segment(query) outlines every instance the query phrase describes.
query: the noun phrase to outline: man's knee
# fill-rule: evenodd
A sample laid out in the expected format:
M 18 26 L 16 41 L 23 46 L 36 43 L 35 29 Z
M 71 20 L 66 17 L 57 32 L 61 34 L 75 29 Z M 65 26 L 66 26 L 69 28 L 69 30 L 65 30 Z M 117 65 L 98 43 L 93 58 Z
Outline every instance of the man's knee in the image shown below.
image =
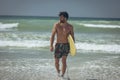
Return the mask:
M 57 58 L 55 61 L 56 66 L 57 65 L 59 65 L 59 60 Z
M 64 56 L 62 58 L 62 64 L 65 65 L 66 65 L 66 58 L 68 57 Z

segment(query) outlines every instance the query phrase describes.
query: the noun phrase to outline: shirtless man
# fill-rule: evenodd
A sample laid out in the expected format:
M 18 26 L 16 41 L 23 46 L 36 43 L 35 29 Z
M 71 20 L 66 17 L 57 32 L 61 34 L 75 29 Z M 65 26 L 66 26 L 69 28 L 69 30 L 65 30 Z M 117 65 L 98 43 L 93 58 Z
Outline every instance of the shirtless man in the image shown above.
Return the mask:
M 68 23 L 67 21 L 69 17 L 68 13 L 66 12 L 60 12 L 59 15 L 59 22 L 56 23 L 53 28 L 52 33 L 50 40 L 50 51 L 53 51 L 54 49 L 53 45 L 54 41 L 54 38 L 56 34 L 57 38 L 55 46 L 54 59 L 55 57 L 55 66 L 59 76 L 63 77 L 65 73 L 66 69 L 66 65 L 67 67 L 66 62 L 66 61 L 69 51 L 70 48 L 69 47 L 68 39 L 67 39 L 69 34 L 71 34 L 71 35 L 74 41 L 74 35 L 73 26 Z M 61 69 L 62 73 L 60 76 L 59 62 L 60 58 L 62 58 L 62 71 Z

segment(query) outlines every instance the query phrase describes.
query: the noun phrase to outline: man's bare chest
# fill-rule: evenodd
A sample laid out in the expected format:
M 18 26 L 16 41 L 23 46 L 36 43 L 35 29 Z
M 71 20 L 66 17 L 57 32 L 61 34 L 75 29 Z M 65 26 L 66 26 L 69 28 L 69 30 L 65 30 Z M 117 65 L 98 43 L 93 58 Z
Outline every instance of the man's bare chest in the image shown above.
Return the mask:
M 61 33 L 68 34 L 70 32 L 70 28 L 67 26 L 58 26 L 57 28 L 57 32 L 63 34 Z

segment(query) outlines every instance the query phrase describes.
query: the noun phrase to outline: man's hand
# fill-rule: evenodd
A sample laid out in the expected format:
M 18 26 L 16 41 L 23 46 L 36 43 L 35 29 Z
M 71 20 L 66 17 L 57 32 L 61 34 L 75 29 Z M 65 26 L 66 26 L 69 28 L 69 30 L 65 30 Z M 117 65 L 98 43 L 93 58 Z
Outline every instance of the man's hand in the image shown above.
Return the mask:
M 53 52 L 54 49 L 52 45 L 50 48 L 51 53 L 52 52 Z

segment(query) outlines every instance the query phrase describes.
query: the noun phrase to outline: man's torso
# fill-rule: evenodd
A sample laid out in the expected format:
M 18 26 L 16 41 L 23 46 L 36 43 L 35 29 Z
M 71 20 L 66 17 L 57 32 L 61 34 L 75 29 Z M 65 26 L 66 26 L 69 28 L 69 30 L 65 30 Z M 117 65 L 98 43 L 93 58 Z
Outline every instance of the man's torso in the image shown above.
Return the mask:
M 68 38 L 67 38 L 71 31 L 71 27 L 73 27 L 71 25 L 67 23 L 62 25 L 63 24 L 57 23 L 56 27 L 57 35 L 57 43 L 68 43 Z

